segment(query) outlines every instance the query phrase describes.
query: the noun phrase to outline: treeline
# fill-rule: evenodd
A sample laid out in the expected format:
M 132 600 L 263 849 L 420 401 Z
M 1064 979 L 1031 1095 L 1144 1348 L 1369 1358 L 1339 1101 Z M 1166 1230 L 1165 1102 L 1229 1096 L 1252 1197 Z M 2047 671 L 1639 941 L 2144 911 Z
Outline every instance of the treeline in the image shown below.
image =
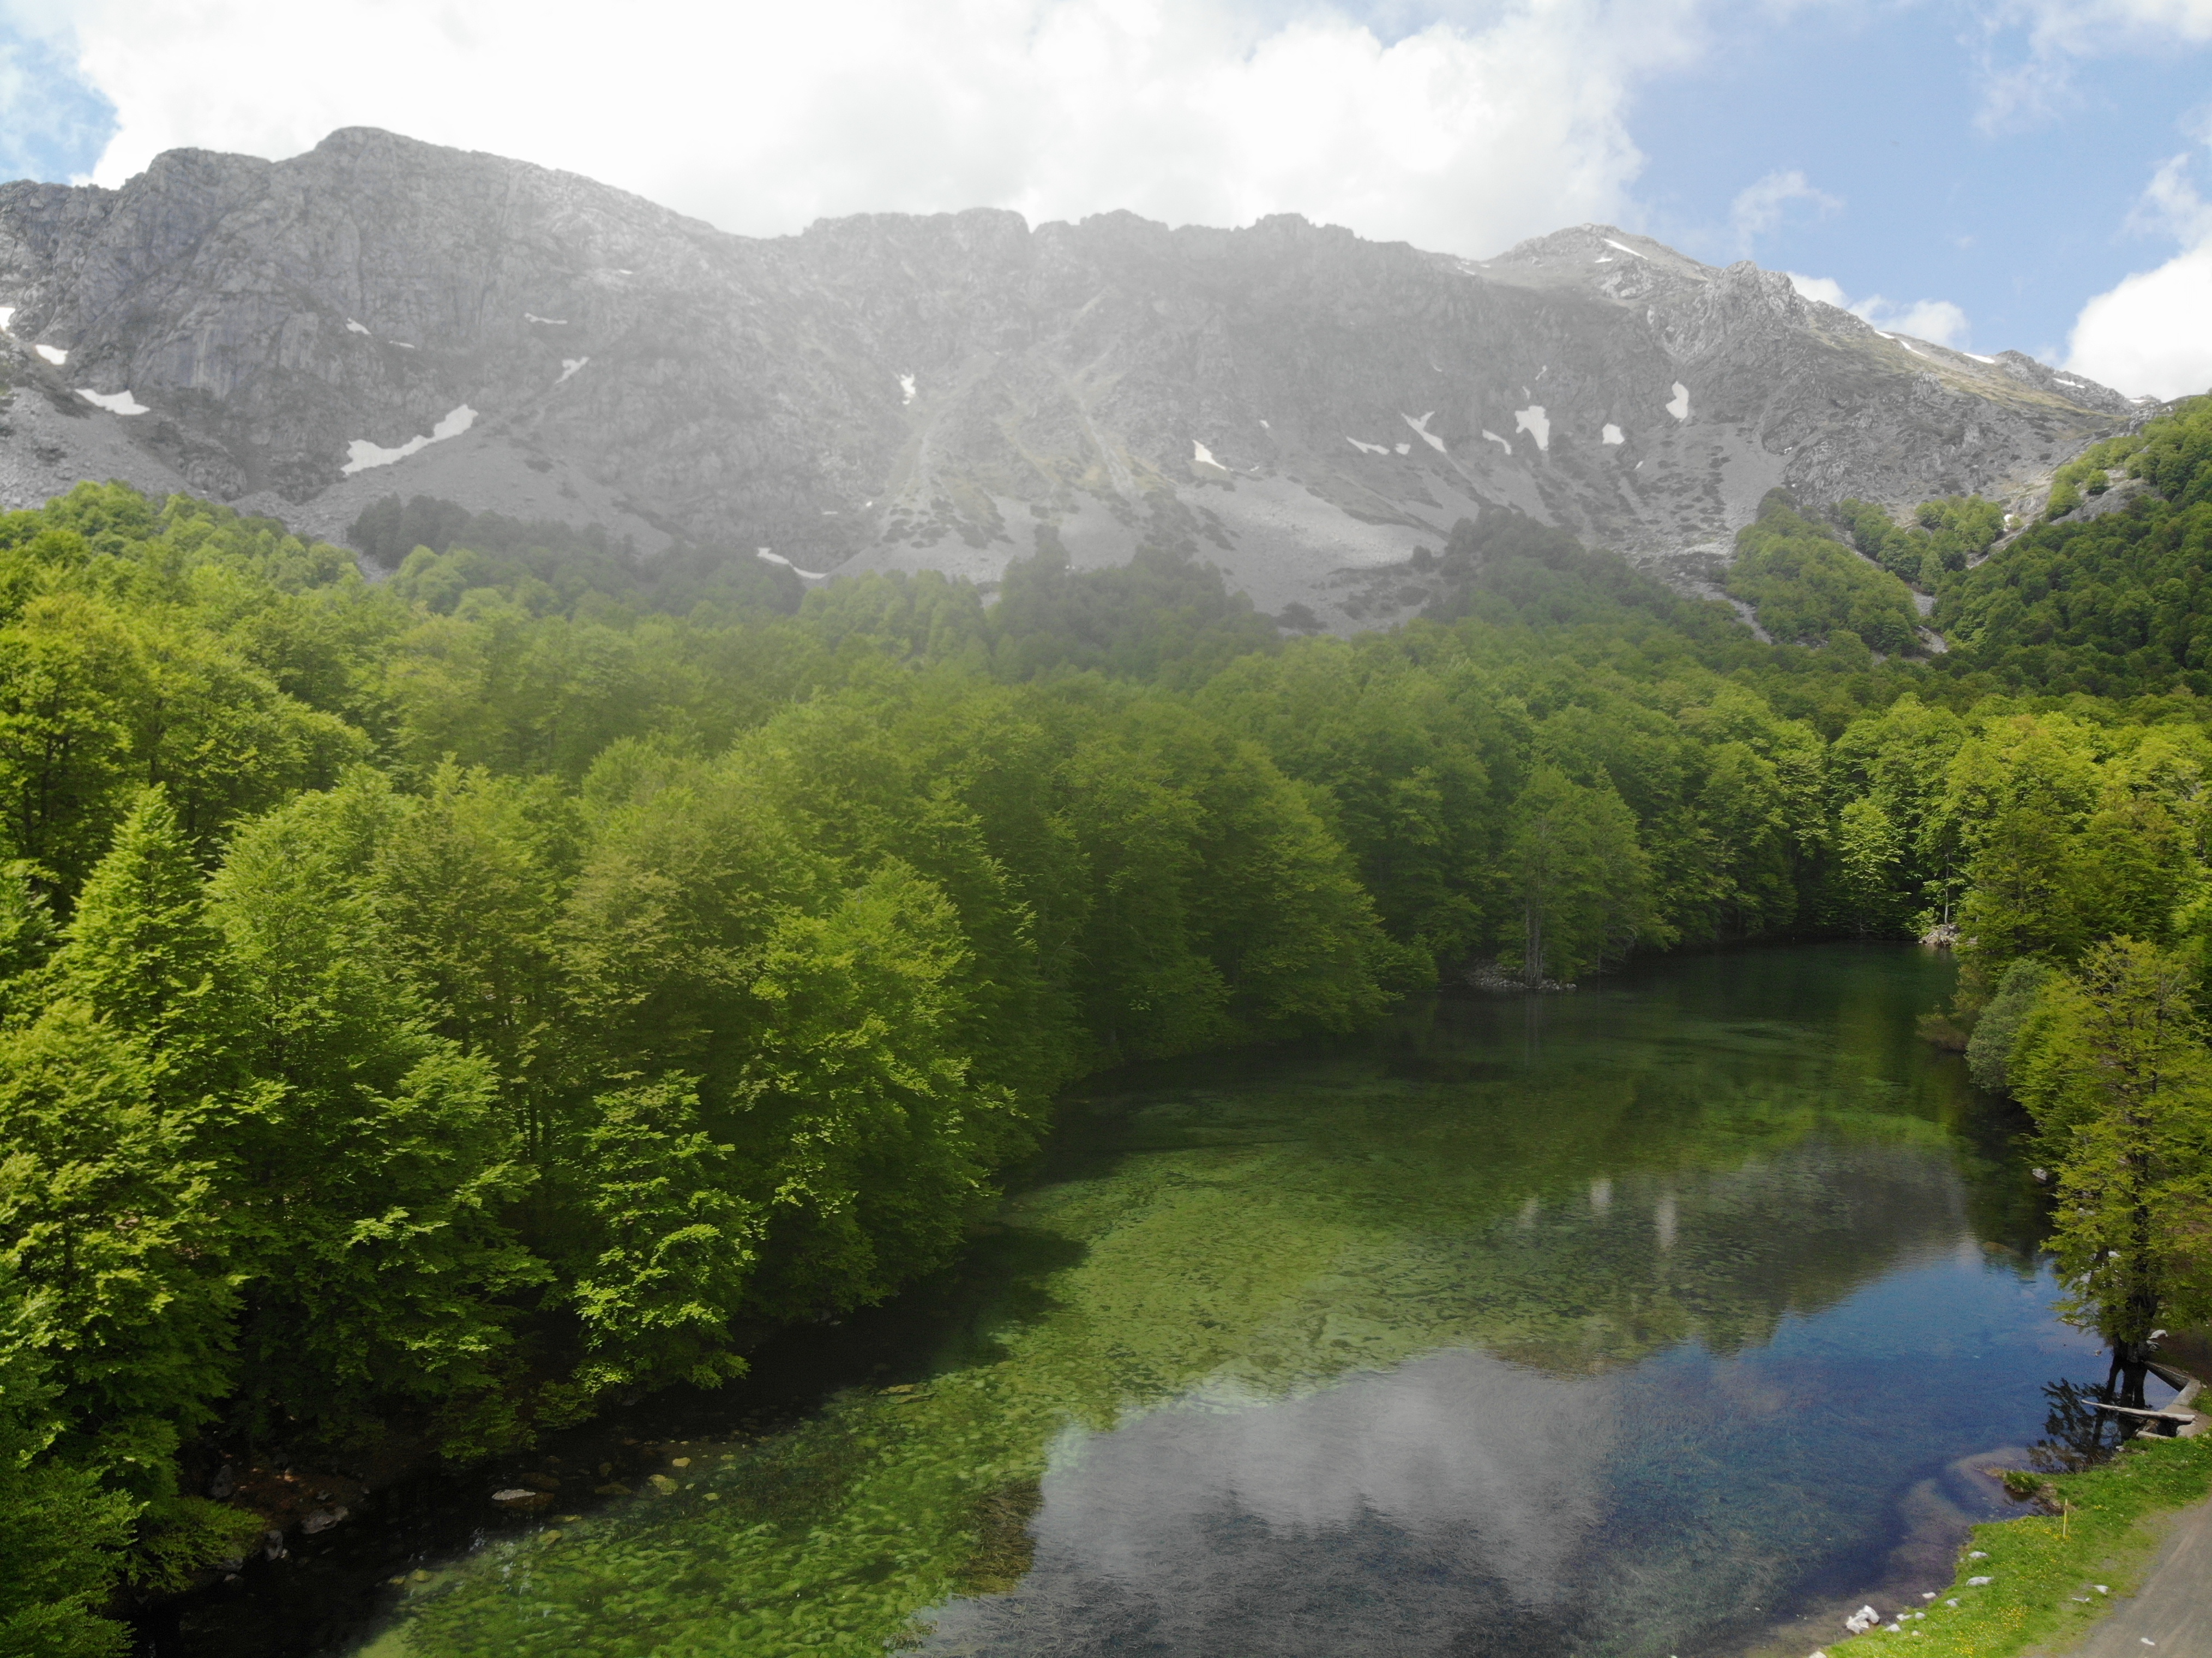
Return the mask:
M 2183 685 L 2200 695 L 2212 695 L 2212 603 L 2203 588 L 2212 556 L 2212 397 L 2191 399 L 2133 435 L 2109 440 L 2059 474 L 2050 506 L 2058 518 L 2035 525 L 1943 592 L 1936 620 L 1957 646 L 1960 669 L 2007 687 L 2122 697 Z M 2124 505 L 2089 515 L 2089 503 L 2124 483 L 2130 485 Z
M 1825 645 L 1848 653 L 1875 651 L 1892 655 L 1918 652 L 1918 613 L 1905 582 L 1856 554 L 1832 526 L 1802 514 L 1786 491 L 1775 490 L 1765 499 L 1755 521 L 1739 532 L 1725 584 L 1728 592 L 1753 606 L 1761 626 L 1778 641 L 1802 645 Z M 1863 503 L 1850 502 L 1845 507 L 1884 517 Z
M 194 1495 L 225 1450 L 410 1433 L 462 1456 L 518 1442 L 618 1392 L 731 1376 L 761 1331 L 875 1298 L 950 1255 L 1067 1079 L 1113 1061 L 1358 1025 L 1468 956 L 1494 952 L 1533 977 L 1571 977 L 1644 943 L 1741 937 L 1800 925 L 1820 892 L 1820 735 L 1698 659 L 1697 639 L 1609 590 L 1618 562 L 1488 544 L 1464 620 L 1388 638 L 1292 642 L 1179 552 L 1080 577 L 1047 560 L 1009 571 L 995 603 L 942 578 L 883 579 L 670 609 L 609 581 L 563 591 L 536 555 L 418 550 L 374 586 L 340 554 L 200 503 L 89 487 L 0 525 L 0 811 L 7 861 L 0 1009 L 0 1212 L 20 1454 L 0 1519 L 76 1565 L 82 1614 L 118 1547 L 134 1582 L 160 1587 L 236 1551 L 251 1518 Z
M 2068 1315 L 2109 1341 L 2121 1399 L 2142 1406 L 2147 1363 L 2165 1332 L 2212 1323 L 2212 1035 L 2203 1017 L 2212 985 L 2212 762 L 2200 697 L 2207 687 L 2198 637 L 2212 637 L 2199 598 L 2212 537 L 2212 398 L 2198 398 L 2088 452 L 2057 476 L 2045 519 L 1972 568 L 1948 567 L 1936 617 L 1955 629 L 1948 708 L 1906 697 L 1845 730 L 1834 750 L 1846 802 L 1838 814 L 1838 854 L 1873 920 L 1940 915 L 1960 944 L 1962 988 L 1936 1033 L 1963 1042 L 1977 1084 L 2016 1096 L 2033 1118 L 2036 1151 L 2055 1187 L 2050 1243 L 2069 1291 Z M 1949 501 L 1922 513 L 1922 527 L 1989 532 L 1991 516 Z M 2118 487 L 2117 472 L 2139 486 L 2118 510 L 2084 513 L 2083 504 Z M 2035 687 L 2036 700 L 1962 694 L 1995 684 Z M 1853 524 L 1870 556 L 1883 526 Z
M 2051 1170 L 2055 1193 L 2051 1245 L 2069 1292 L 2069 1315 L 2106 1337 L 2125 1382 L 2122 1400 L 2142 1406 L 2146 1365 L 2161 1333 L 2212 1324 L 2212 1045 L 2203 1015 L 2212 985 L 2212 749 L 2200 724 L 2099 722 L 2081 715 L 2110 708 L 2078 698 L 2075 711 L 2013 715 L 1966 738 L 1952 755 L 1926 839 L 1966 874 L 1956 912 L 1962 960 L 1961 990 L 1938 1029 L 1962 1038 L 1976 1083 L 2017 1096 L 2034 1120 L 2036 1157 Z M 1945 740 L 1940 723 L 1922 721 L 1929 741 Z
M 1858 550 L 1916 588 L 1931 594 L 1984 556 L 2006 530 L 2005 515 L 1997 504 L 1978 496 L 1954 496 L 1921 503 L 1909 524 L 1899 525 L 1875 504 L 1854 499 L 1841 500 L 1832 510 L 1832 517 L 1848 531 Z
M 57 1616 L 53 1582 L 75 1581 L 84 1649 L 101 1649 L 82 1544 L 129 1545 L 130 1575 L 158 1588 L 238 1550 L 253 1517 L 193 1495 L 220 1448 L 419 1433 L 456 1456 L 515 1443 L 618 1391 L 729 1378 L 760 1331 L 873 1299 L 950 1255 L 1066 1078 L 1107 1060 L 1360 1023 L 1415 957 L 1386 935 L 1318 797 L 1189 703 L 1089 674 L 1038 689 L 921 662 L 833 602 L 801 626 L 779 614 L 532 611 L 530 593 L 476 588 L 443 613 L 399 580 L 371 589 L 341 556 L 193 502 L 87 488 L 46 510 L 0 519 L 0 804 L 7 820 L 0 1061 L 0 1226 L 19 1455 L 0 1512 L 28 1562 L 59 1552 L 76 1579 L 22 1572 L 27 1619 Z
M 1183 549 L 1149 548 L 1125 568 L 1077 574 L 1048 556 L 1009 568 L 994 595 L 936 575 L 801 585 L 787 570 L 690 548 L 652 566 L 605 544 L 421 508 L 435 533 L 372 585 L 344 554 L 199 502 L 89 486 L 0 530 L 0 1309 L 8 1320 L 0 1416 L 0 1637 L 90 1654 L 114 1642 L 94 1611 L 116 1574 L 158 1588 L 237 1551 L 246 1517 L 193 1494 L 227 1451 L 410 1435 L 460 1457 L 519 1442 L 617 1394 L 731 1377 L 766 1329 L 872 1300 L 951 1256 L 1068 1080 L 1105 1064 L 1356 1026 L 1473 959 L 1535 981 L 1576 979 L 1638 950 L 1785 935 L 2056 927 L 2028 838 L 2061 835 L 2078 947 L 2157 912 L 2196 874 L 2203 710 L 2186 691 L 2130 704 L 1996 697 L 1938 662 L 1872 659 L 1867 634 L 1911 624 L 1904 588 L 1786 501 L 1771 501 L 1745 543 L 1758 604 L 1841 607 L 1758 642 L 1723 604 L 1692 600 L 1519 515 L 1491 511 L 1453 533 L 1433 615 L 1389 635 L 1289 640 Z M 2135 857 L 2142 824 L 2171 825 L 2172 856 Z

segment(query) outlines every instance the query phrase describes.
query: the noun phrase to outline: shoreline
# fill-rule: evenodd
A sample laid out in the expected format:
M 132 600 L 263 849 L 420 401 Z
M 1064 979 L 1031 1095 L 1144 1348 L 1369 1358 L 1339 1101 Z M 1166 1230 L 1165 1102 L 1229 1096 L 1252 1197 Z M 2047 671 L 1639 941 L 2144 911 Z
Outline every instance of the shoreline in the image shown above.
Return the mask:
M 1887 1606 L 1881 1623 L 1822 1643 L 1811 1658 L 1879 1649 L 1868 1644 L 1894 1632 L 1924 1638 L 1914 1658 L 2105 1658 L 2103 1634 L 2155 1598 L 2154 1616 L 2166 1616 L 2171 1603 L 2212 1606 L 2212 1540 L 2170 1565 L 2169 1536 L 2183 1523 L 2212 1534 L 2212 1418 L 2200 1415 L 2193 1431 L 2174 1437 L 2141 1436 L 2124 1443 L 2108 1461 L 2077 1473 L 2039 1476 L 2033 1496 L 2044 1512 L 1974 1525 L 1949 1584 L 1911 1600 L 1877 1593 L 1866 1604 Z M 1788 1648 L 1769 1643 L 1757 1658 L 1803 1658 Z M 2125 1629 L 2125 1650 L 2136 1651 L 2148 1638 Z M 2190 1582 L 2178 1591 L 2162 1574 L 2178 1568 Z M 2173 1658 L 2194 1658 L 2179 1648 Z

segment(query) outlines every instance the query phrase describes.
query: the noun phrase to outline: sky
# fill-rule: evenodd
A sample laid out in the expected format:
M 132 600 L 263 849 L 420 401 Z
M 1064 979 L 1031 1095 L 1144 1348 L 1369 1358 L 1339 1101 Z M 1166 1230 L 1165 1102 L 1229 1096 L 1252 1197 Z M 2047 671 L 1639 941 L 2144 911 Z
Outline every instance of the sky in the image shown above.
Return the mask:
M 629 1 L 623 7 L 518 0 L 0 0 L 0 176 L 120 186 L 162 149 L 188 145 L 283 158 L 342 126 L 368 125 L 586 173 L 742 234 L 787 234 L 825 215 L 1009 206 L 1036 222 L 1126 208 L 1172 223 L 1241 224 L 1281 211 L 1478 258 L 1568 223 L 1613 222 L 1718 264 L 1748 258 L 1883 325 L 1984 354 L 2015 348 L 2135 394 L 2172 397 L 2212 388 L 2212 0 L 1017 0 Z

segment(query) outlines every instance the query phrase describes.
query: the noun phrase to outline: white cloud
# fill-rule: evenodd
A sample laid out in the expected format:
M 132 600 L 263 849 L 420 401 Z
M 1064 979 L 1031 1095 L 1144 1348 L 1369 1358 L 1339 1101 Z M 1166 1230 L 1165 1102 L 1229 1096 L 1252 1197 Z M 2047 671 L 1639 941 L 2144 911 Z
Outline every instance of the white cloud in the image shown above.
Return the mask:
M 2157 170 L 2130 218 L 2134 228 L 2159 230 L 2183 244 L 2182 252 L 2156 268 L 2129 276 L 2111 289 L 2091 299 L 2078 314 L 2065 363 L 2069 369 L 2128 392 L 2167 398 L 2212 390 L 2212 204 L 2203 200 L 2191 175 L 2191 156 L 2174 157 Z
M 69 75 L 66 56 L 33 31 L 12 40 L 0 35 L 0 177 L 40 176 L 46 157 L 57 151 L 83 155 L 95 144 L 107 112 Z M 26 0 L 0 0 L 0 21 L 9 18 Z
M 2024 27 L 2034 48 L 2045 53 L 2089 54 L 2177 37 L 2188 41 L 2212 41 L 2212 0 L 2014 0 L 1996 10 L 1996 20 Z
M 2192 157 L 2187 152 L 2172 158 L 2160 167 L 2129 216 L 2128 226 L 2134 230 L 2164 234 L 2187 245 L 2212 239 L 2212 208 L 2197 191 L 2191 173 Z
M 1962 308 L 1950 301 L 1923 299 L 1907 303 L 1891 302 L 1879 294 L 1856 301 L 1850 299 L 1842 286 L 1832 279 L 1789 272 L 1789 279 L 1801 296 L 1852 313 L 1883 331 L 1906 335 L 1957 349 L 1970 335 L 1970 320 Z
M 2212 0 L 2002 0 L 1980 8 L 1982 101 L 1977 122 L 1987 131 L 2031 124 L 2073 101 L 2071 68 L 2078 59 L 2164 49 L 2176 40 L 2193 44 L 2212 40 Z M 2001 61 L 2010 37 L 2020 37 L 2014 61 Z
M 1701 0 L 1504 0 L 1469 23 L 1439 21 L 1385 44 L 1359 20 L 1322 5 L 1273 22 L 1236 0 L 859 0 L 837 7 L 636 0 L 619 17 L 571 0 L 0 0 L 9 17 L 72 55 L 85 82 L 114 103 L 118 126 L 94 175 L 117 185 L 168 147 L 192 145 L 277 157 L 304 150 L 337 126 L 363 124 L 582 172 L 747 234 L 788 233 L 825 214 L 1004 205 L 1040 221 L 1124 207 L 1175 222 L 1238 223 L 1280 210 L 1447 251 L 1483 253 L 1568 222 L 1624 217 L 1641 160 L 1622 117 L 1636 82 L 1687 62 L 1702 48 Z
M 1841 200 L 1811 185 L 1802 170 L 1772 171 L 1737 194 L 1731 205 L 1730 222 L 1738 247 L 1747 253 L 1756 238 L 1780 226 L 1791 203 L 1807 203 L 1815 218 L 1825 217 L 1843 207 Z
M 2066 365 L 2070 370 L 2132 394 L 2167 398 L 2212 390 L 2212 243 L 2190 249 L 2154 270 L 2129 276 L 2113 288 L 2092 299 L 2081 312 L 2072 335 Z
M 1863 301 L 1856 312 L 1882 329 L 1954 348 L 1969 336 L 1970 323 L 1961 307 L 1949 301 L 1924 299 L 1893 306 L 1878 295 Z
M 1804 298 L 1849 311 L 1853 308 L 1844 289 L 1833 279 L 1810 276 L 1792 271 L 1786 273 L 1796 291 Z

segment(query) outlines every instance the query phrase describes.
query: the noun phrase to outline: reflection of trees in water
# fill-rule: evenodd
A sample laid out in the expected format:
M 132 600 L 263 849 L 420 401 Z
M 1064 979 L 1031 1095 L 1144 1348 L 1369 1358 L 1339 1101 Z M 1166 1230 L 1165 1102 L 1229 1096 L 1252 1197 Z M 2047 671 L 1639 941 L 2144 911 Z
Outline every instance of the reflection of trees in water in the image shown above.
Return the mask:
M 1120 1145 L 1087 1172 L 1120 1187 L 1113 1226 L 1126 1246 L 1132 1221 L 1151 1237 L 1122 1272 L 1145 1280 L 1130 1304 L 1158 1303 L 1163 1282 L 1194 1267 L 1215 1277 L 1221 1238 L 1273 1234 L 1241 1296 L 1207 1316 L 1267 1339 L 1212 1341 L 1162 1373 L 1167 1393 L 1223 1364 L 1256 1394 L 1289 1393 L 1443 1345 L 1473 1343 L 1568 1375 L 1613 1368 L 1690 1339 L 1726 1354 L 1764 1345 L 1784 1317 L 1814 1315 L 1911 1258 L 1960 1246 L 2008 1206 L 2020 1175 L 2001 1162 L 2002 1130 L 1970 1151 L 1960 1131 L 1978 1105 L 1959 1066 L 1912 1039 L 1913 977 L 1881 952 L 1814 952 L 1679 964 L 1636 993 L 1428 1003 L 1370 1042 L 1219 1065 L 1158 1066 L 1120 1101 L 1093 1096 Z M 1138 1194 L 1129 1156 L 1168 1160 L 1203 1181 L 1160 1206 Z M 2023 1272 L 2033 1272 L 2034 1220 L 2005 1214 L 1997 1230 Z M 1072 1215 L 1024 1217 L 1082 1235 Z M 1805 1013 L 1842 1002 L 1833 1026 Z
M 1650 1392 L 1637 1434 L 1606 1444 L 1573 1400 L 1617 1388 L 1638 1361 L 1675 1347 L 1739 1355 L 1907 1262 L 1974 1260 L 1978 1173 L 1998 1159 L 1961 1145 L 1965 1083 L 1911 1040 L 1911 1017 L 1933 993 L 1911 961 L 1875 952 L 1782 952 L 1680 963 L 1638 992 L 1431 1006 L 1374 1041 L 1149 1066 L 1071 1100 L 1056 1143 L 964 1272 L 969 1288 L 929 1387 L 898 1397 L 854 1391 L 793 1433 L 742 1448 L 708 1509 L 687 1498 L 610 1513 L 551 1552 L 494 1551 L 411 1619 L 415 1651 L 544 1651 L 592 1622 L 613 1585 L 636 1608 L 635 1645 L 763 1653 L 895 1639 L 917 1606 L 965 1596 L 1079 1594 L 1112 1573 L 1034 1574 L 1082 1506 L 1035 1511 L 1048 1451 L 1078 1423 L 1097 1433 L 1179 1400 L 1190 1408 L 1082 1453 L 1157 1553 L 1164 1518 L 1144 1480 L 1121 1489 L 1104 1476 L 1152 1447 L 1168 1472 L 1232 1503 L 1192 1508 L 1165 1551 L 1211 1587 L 1160 1604 L 1230 1606 L 1242 1570 L 1257 1594 L 1303 1580 L 1334 1615 L 1372 1600 L 1384 1556 L 1455 1571 L 1449 1595 L 1382 1597 L 1408 1619 L 1445 1605 L 1528 1654 L 1592 1649 L 1567 1626 L 1582 1608 L 1614 1629 L 1648 1629 L 1681 1583 L 1680 1549 L 1699 1552 L 1695 1603 L 1772 1607 L 1804 1565 L 1744 1540 L 1789 1535 L 1811 1506 L 1868 1531 L 1889 1500 L 1863 1477 L 1869 1447 L 1901 1467 L 1923 1453 L 1875 1388 L 1850 1431 L 1793 1446 L 1787 1467 L 1747 1485 L 1745 1450 L 1717 1425 L 1756 1406 L 1744 1443 L 1771 1441 L 1788 1400 L 1778 1382 L 1752 1395 Z M 1537 1608 L 1434 1540 L 1540 1532 L 1500 1491 L 1536 1505 L 1565 1553 L 1518 1560 L 1515 1579 L 1568 1585 L 1565 1610 Z M 1597 1466 L 1623 1490 L 1624 1539 L 1597 1582 L 1563 1564 L 1602 1512 Z M 1563 1439 L 1445 1383 L 1477 1372 L 1514 1375 Z M 1391 1625 L 1369 1650 L 1452 1650 L 1452 1631 Z M 1695 1541 L 1630 1533 L 1660 1510 L 1694 1518 Z M 1297 1506 L 1318 1491 L 1357 1508 L 1310 1516 Z M 1525 1471 L 1520 1451 L 1577 1479 L 1549 1485 Z M 1505 1442 L 1455 1426 L 1480 1418 L 1516 1424 Z M 1366 1405 L 1340 1388 L 1363 1374 L 1376 1380 Z M 1462 1464 L 1480 1453 L 1502 1472 L 1486 1482 Z M 1241 1425 L 1197 1436 L 1211 1412 Z M 1086 1601 L 1064 1627 L 1103 1621 Z M 1285 1537 L 1307 1551 L 1286 1572 Z M 1439 1481 L 1454 1500 L 1415 1498 Z
M 2109 1457 L 2128 1436 L 2128 1429 L 2094 1408 L 2105 1394 L 2100 1384 L 2060 1380 L 2045 1385 L 2043 1391 L 2051 1406 L 2045 1422 L 2045 1436 L 2030 1448 L 2031 1466 L 2038 1472 L 2058 1473 L 2078 1472 Z
M 1589 1182 L 1595 1191 L 1540 1206 L 1525 1226 L 1464 1251 L 1468 1271 L 1456 1293 L 1482 1305 L 1473 1333 L 1519 1361 L 1569 1373 L 1635 1363 L 1655 1351 L 1693 1339 L 1723 1356 L 1765 1345 L 1784 1316 L 1814 1317 L 1911 1258 L 1951 1248 L 1967 1231 L 1960 1191 L 1948 1159 L 1923 1149 L 1813 1135 L 1793 1142 L 1778 1136 L 1729 1169 L 1684 1168 Z

